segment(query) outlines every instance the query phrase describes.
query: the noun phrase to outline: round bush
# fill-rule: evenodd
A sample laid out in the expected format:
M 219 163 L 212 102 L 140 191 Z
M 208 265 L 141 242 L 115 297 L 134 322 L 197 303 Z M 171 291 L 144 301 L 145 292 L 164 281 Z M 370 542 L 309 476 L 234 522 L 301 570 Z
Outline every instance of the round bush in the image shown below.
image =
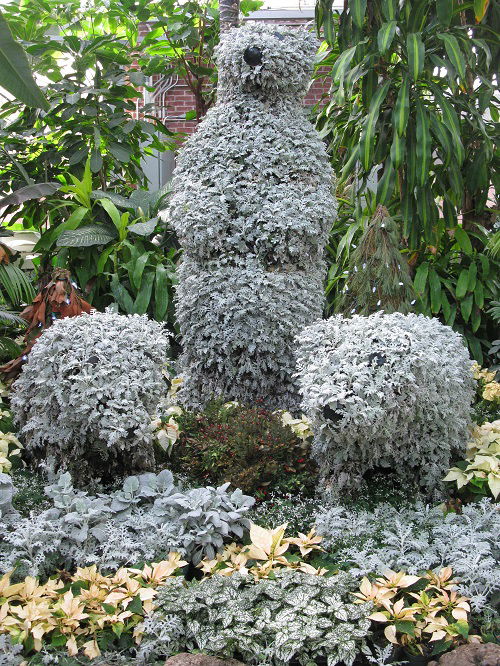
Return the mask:
M 473 380 L 469 356 L 460 335 L 435 319 L 413 314 L 384 314 L 380 312 L 368 317 L 356 316 L 349 319 L 339 315 L 306 328 L 298 337 L 298 373 L 304 413 L 311 419 L 315 438 L 312 451 L 323 476 L 330 479 L 330 489 L 335 494 L 345 489 L 358 487 L 368 472 L 378 468 L 388 469 L 428 490 L 435 488 L 446 472 L 453 456 L 463 457 L 466 447 L 473 394 Z
M 150 320 L 145 316 L 95 312 L 61 320 L 45 331 L 34 346 L 19 378 L 14 384 L 12 407 L 29 455 L 34 459 L 51 458 L 56 467 L 70 470 L 76 481 L 82 482 L 91 476 L 111 480 L 114 476 L 152 468 L 154 464 L 151 418 L 166 388 L 163 373 L 169 347 L 168 336 L 161 324 Z

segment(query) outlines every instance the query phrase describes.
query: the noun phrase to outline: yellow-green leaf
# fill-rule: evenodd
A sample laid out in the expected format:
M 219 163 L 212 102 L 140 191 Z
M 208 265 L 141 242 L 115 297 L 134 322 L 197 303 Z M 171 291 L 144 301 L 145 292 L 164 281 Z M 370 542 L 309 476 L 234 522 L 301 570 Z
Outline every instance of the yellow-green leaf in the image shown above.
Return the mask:
M 420 99 L 416 99 L 416 135 L 417 181 L 417 185 L 424 186 L 428 179 L 431 154 L 431 144 L 429 128 L 429 117 L 426 107 Z
M 410 75 L 415 82 L 419 77 L 423 70 L 425 55 L 425 47 L 421 37 L 421 33 L 409 33 L 407 38 L 408 67 Z
M 387 94 L 390 84 L 387 80 L 375 93 L 372 99 L 368 115 L 366 119 L 363 133 L 361 137 L 360 146 L 360 159 L 365 170 L 370 169 L 372 156 L 376 125 L 379 117 L 379 110 L 381 105 Z
M 396 21 L 393 20 L 382 24 L 381 28 L 379 29 L 377 37 L 378 48 L 380 53 L 384 54 L 392 43 L 395 34 L 396 26 Z
M 394 126 L 399 136 L 402 136 L 405 132 L 409 116 L 409 79 L 406 74 L 402 79 L 402 83 L 399 91 L 394 110 Z
M 460 78 L 463 80 L 465 79 L 465 61 L 458 42 L 455 36 L 447 33 L 443 33 L 438 35 L 438 36 L 444 43 L 447 54 L 452 64 L 455 68 Z

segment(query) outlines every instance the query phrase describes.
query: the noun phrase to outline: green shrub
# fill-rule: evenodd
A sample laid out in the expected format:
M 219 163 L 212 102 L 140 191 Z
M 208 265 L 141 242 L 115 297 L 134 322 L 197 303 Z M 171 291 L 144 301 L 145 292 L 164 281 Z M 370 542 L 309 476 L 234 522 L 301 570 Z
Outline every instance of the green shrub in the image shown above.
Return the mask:
M 212 402 L 201 415 L 187 411 L 178 420 L 182 435 L 175 445 L 168 466 L 173 471 L 187 475 L 189 479 L 205 483 L 218 484 L 228 481 L 245 492 L 262 498 L 266 496 L 268 487 L 272 484 L 273 491 L 278 493 L 299 492 L 310 495 L 314 492 L 316 472 L 316 467 L 309 457 L 309 444 L 299 439 L 289 428 L 282 425 L 281 417 L 259 406 L 250 407 Z

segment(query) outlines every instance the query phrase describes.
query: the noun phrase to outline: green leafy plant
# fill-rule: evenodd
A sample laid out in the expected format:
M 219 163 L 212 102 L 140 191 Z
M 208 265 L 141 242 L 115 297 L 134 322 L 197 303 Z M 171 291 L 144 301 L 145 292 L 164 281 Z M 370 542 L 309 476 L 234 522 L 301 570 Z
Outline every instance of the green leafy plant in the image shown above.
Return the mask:
M 420 0 L 416 3 L 387 0 L 351 0 L 337 17 L 329 0 L 317 0 L 317 28 L 322 28 L 331 53 L 324 49 L 319 75 L 331 79 L 330 102 L 318 109 L 317 125 L 329 144 L 332 162 L 346 196 L 339 199 L 344 209 L 340 214 L 342 241 L 333 241 L 335 256 L 329 278 L 330 300 L 334 300 L 336 290 L 344 285 L 341 276 L 351 244 L 356 243 L 364 218 L 374 212 L 377 204 L 385 205 L 400 227 L 412 268 L 421 270 L 415 277 L 418 310 L 440 317 L 465 335 L 471 351 L 480 362 L 493 336 L 493 325 L 486 309 L 489 301 L 498 297 L 497 264 L 484 255 L 496 214 L 488 200 L 491 185 L 497 185 L 494 150 L 495 128 L 498 116 L 494 85 L 498 48 L 494 35 L 500 21 L 497 3 L 479 3 L 475 15 L 472 2 Z M 471 269 L 470 283 L 465 284 L 461 272 Z
M 242 406 L 232 403 L 212 402 L 203 413 L 185 412 L 176 418 L 182 433 L 173 447 L 169 463 L 171 469 L 187 476 L 194 481 L 218 484 L 227 481 L 249 493 L 265 498 L 271 488 L 276 493 L 299 492 L 309 495 L 314 493 L 316 482 L 316 469 L 308 454 L 310 442 L 298 438 L 288 426 L 283 425 L 281 417 L 261 407 Z

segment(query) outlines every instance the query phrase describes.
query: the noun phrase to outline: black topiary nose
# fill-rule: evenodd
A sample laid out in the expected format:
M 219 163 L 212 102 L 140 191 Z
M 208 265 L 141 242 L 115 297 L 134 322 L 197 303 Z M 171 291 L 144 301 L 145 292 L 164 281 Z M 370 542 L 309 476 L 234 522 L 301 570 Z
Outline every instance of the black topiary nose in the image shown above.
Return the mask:
M 252 67 L 262 64 L 262 51 L 257 47 L 248 47 L 244 52 L 244 59 L 246 63 Z

